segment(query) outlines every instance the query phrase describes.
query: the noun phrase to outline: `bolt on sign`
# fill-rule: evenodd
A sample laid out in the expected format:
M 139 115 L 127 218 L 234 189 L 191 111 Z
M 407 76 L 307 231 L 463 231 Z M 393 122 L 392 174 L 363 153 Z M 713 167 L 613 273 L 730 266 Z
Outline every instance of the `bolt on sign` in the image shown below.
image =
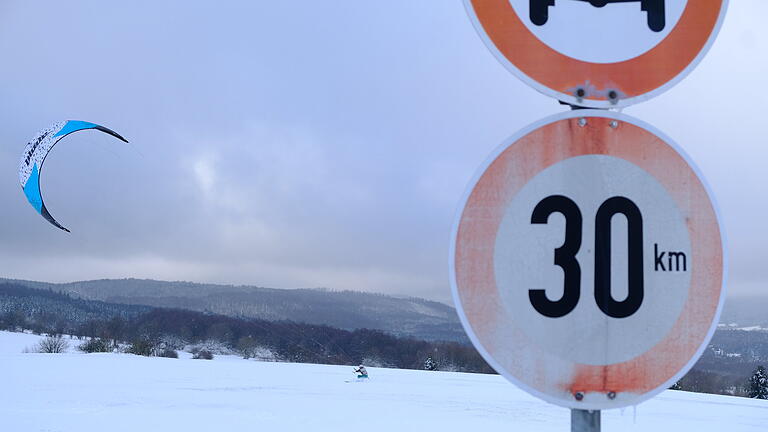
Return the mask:
M 507 69 L 540 92 L 573 105 L 595 108 L 621 107 L 644 101 L 665 91 L 681 80 L 698 64 L 715 39 L 724 17 L 728 0 L 464 0 L 473 24 L 488 47 Z
M 708 344 L 718 321 L 724 298 L 724 259 L 723 238 L 713 197 L 695 167 L 677 145 L 652 127 L 625 115 L 601 110 L 578 110 L 553 116 L 529 127 L 504 143 L 479 170 L 464 198 L 453 233 L 450 264 L 453 295 L 462 322 L 475 346 L 494 369 L 522 388 L 548 402 L 574 409 L 596 410 L 636 405 L 669 387 L 690 369 Z

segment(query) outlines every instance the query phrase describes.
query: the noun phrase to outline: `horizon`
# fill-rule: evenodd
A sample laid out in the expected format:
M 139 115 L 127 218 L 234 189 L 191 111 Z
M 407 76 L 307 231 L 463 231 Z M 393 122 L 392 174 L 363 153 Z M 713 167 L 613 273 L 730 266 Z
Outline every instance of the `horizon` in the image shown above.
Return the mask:
M 457 309 L 452 300 L 448 302 L 435 299 L 404 294 L 393 294 L 384 292 L 380 292 L 348 289 L 336 289 L 328 287 L 278 287 L 250 284 L 239 284 L 208 282 L 201 282 L 189 280 L 168 280 L 147 278 L 127 277 L 122 277 L 59 281 L 49 281 L 0 277 L 0 281 L 10 281 L 29 282 L 56 285 L 62 285 L 91 282 L 128 280 L 156 282 L 173 284 L 173 283 L 211 286 L 220 287 L 247 288 L 290 291 L 303 290 L 312 290 L 329 292 L 334 293 L 341 293 L 348 292 L 362 294 L 380 295 L 402 299 L 414 299 L 440 303 L 455 309 Z M 727 304 L 729 300 L 739 300 L 757 298 L 768 300 L 768 296 L 750 292 L 738 292 L 727 296 L 724 304 Z
M 378 295 L 382 295 L 388 297 L 402 299 L 413 299 L 439 303 L 456 309 L 452 302 L 448 303 L 443 301 L 428 298 L 402 294 L 396 294 L 349 289 L 337 289 L 326 287 L 277 287 L 247 284 L 232 284 L 209 282 L 199 282 L 187 280 L 170 280 L 139 278 L 134 277 L 89 279 L 53 282 L 49 281 L 0 277 L 0 281 L 21 282 L 28 282 L 55 285 L 62 285 L 93 282 L 108 281 L 139 281 L 156 282 L 174 284 L 187 284 L 220 287 L 248 288 L 272 290 L 293 291 L 304 290 L 330 292 L 331 293 L 348 293 Z

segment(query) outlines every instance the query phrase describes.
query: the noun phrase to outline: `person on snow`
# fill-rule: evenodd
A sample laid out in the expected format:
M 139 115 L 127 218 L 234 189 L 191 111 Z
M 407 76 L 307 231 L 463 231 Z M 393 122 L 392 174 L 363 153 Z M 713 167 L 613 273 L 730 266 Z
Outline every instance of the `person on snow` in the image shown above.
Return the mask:
M 359 365 L 354 371 L 357 375 L 358 380 L 359 379 L 364 379 L 368 378 L 368 374 L 367 371 L 363 365 Z

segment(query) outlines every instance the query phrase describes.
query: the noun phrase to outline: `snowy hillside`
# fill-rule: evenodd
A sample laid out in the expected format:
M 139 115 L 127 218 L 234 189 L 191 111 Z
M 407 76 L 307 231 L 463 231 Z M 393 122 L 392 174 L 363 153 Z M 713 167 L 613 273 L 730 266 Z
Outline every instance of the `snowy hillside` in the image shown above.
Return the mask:
M 416 298 L 403 298 L 380 294 L 346 291 L 342 292 L 320 289 L 276 289 L 248 286 L 239 286 L 129 279 L 84 281 L 60 284 L 0 278 L 0 310 L 12 311 L 29 302 L 29 297 L 45 296 L 51 297 L 53 293 L 65 293 L 75 298 L 100 301 L 108 304 L 88 304 L 93 309 L 123 309 L 118 306 L 132 306 L 128 311 L 120 310 L 124 314 L 134 312 L 137 308 L 145 310 L 149 307 L 176 308 L 242 318 L 261 319 L 269 321 L 287 320 L 351 330 L 363 328 L 381 330 L 397 336 L 408 336 L 426 340 L 468 342 L 454 308 L 442 303 Z M 32 289 L 32 293 L 23 291 L 20 287 Z M 44 309 L 49 309 L 50 305 L 45 304 Z
M 212 361 L 194 360 L 180 352 L 180 359 L 152 358 L 121 354 L 23 354 L 24 348 L 33 346 L 41 337 L 27 334 L 0 332 L 0 360 L 3 388 L 0 394 L 0 416 L 4 430 L 13 431 L 109 432 L 126 431 L 358 431 L 365 432 L 388 431 L 567 431 L 569 426 L 567 410 L 549 405 L 525 394 L 499 376 L 370 368 L 371 378 L 368 382 L 353 382 L 350 367 L 281 363 L 264 363 L 227 356 L 218 356 Z M 604 431 L 765 431 L 768 426 L 768 401 L 668 391 L 635 409 L 603 413 Z

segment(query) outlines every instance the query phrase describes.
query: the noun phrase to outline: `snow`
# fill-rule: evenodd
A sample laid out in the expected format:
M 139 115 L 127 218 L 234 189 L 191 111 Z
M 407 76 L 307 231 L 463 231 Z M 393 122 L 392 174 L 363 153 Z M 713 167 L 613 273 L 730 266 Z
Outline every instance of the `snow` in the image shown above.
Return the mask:
M 742 327 L 736 328 L 737 330 L 748 331 L 768 331 L 768 328 L 763 327 L 759 326 L 749 326 L 747 327 Z
M 0 355 L 13 354 L 21 353 L 26 350 L 31 352 L 35 350 L 37 344 L 46 336 L 35 335 L 28 333 L 0 331 Z M 64 338 L 68 344 L 67 352 L 76 352 L 78 345 L 85 342 L 65 336 Z
M 15 431 L 173 431 L 285 430 L 290 431 L 413 431 L 434 430 L 449 431 L 472 430 L 495 431 L 569 431 L 569 412 L 533 398 L 498 376 L 490 375 L 369 368 L 371 378 L 366 382 L 353 382 L 352 367 L 252 361 L 233 356 L 217 356 L 212 361 L 192 360 L 190 354 L 180 353 L 180 359 L 155 358 L 109 353 L 23 354 L 21 350 L 34 344 L 42 337 L 28 334 L 0 332 L 0 363 L 3 367 L 3 390 L 0 394 L 0 416 L 4 430 Z M 687 430 L 704 431 L 764 431 L 768 422 L 768 401 L 668 391 L 634 409 L 604 411 L 603 431 Z M 79 341 L 72 340 L 73 350 Z
M 421 303 L 416 301 L 410 301 L 408 304 L 412 311 L 423 315 L 442 318 L 446 318 L 446 313 L 435 308 Z

